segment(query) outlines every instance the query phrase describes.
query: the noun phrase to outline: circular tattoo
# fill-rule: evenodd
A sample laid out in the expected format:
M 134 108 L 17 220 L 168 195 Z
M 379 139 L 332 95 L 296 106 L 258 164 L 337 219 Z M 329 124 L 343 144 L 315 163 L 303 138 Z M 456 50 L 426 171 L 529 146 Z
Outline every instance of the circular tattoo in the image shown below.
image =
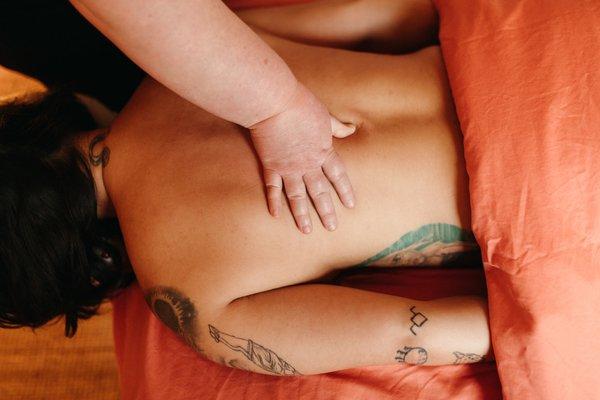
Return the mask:
M 166 325 L 172 330 L 179 335 L 191 346 L 196 350 L 201 351 L 197 345 L 197 340 L 198 336 L 197 331 L 196 316 L 197 318 L 196 310 L 191 300 L 175 289 L 166 287 L 156 287 L 147 292 L 145 297 L 147 302 L 156 316 Z
M 398 362 L 410 364 L 415 365 L 421 365 L 426 363 L 428 359 L 428 355 L 427 351 L 423 348 L 419 347 L 412 347 L 404 346 L 404 350 L 398 350 L 395 358 Z

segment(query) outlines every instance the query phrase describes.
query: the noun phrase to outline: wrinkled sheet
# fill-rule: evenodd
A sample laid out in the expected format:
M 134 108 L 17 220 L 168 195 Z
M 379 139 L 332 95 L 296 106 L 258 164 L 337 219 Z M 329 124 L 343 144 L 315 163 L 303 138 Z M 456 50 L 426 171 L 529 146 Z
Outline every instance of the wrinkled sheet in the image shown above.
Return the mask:
M 319 375 L 298 377 L 272 377 L 224 367 L 201 358 L 155 317 L 145 303 L 141 289 L 136 284 L 114 300 L 114 331 L 122 400 L 184 400 L 211 399 L 234 400 L 294 399 L 327 400 L 436 400 L 445 399 L 468 400 L 499 400 L 502 396 L 494 363 L 436 367 L 424 367 L 401 365 L 361 368 Z M 373 271 L 347 276 L 341 284 L 358 288 L 418 299 L 425 299 L 455 295 L 486 295 L 483 271 L 474 269 L 432 270 Z
M 592 0 L 569 1 L 565 0 L 540 1 L 524 0 L 436 0 L 441 19 L 440 40 L 464 137 L 465 157 L 469 175 L 474 233 L 482 249 L 489 294 L 492 338 L 504 395 L 508 400 L 547 399 L 600 399 L 600 2 Z

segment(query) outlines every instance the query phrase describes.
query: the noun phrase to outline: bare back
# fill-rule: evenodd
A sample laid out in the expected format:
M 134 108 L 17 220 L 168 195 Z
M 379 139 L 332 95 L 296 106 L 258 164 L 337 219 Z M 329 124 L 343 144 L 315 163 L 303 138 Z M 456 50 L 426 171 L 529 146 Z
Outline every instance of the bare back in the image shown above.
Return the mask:
M 384 56 L 305 46 L 268 37 L 271 44 L 289 64 L 298 78 L 317 94 L 339 119 L 355 123 L 359 128 L 354 136 L 334 143 L 345 162 L 357 195 L 357 206 L 352 211 L 337 205 L 340 222 L 338 230 L 330 233 L 319 227 L 309 236 L 296 231 L 290 214 L 274 219 L 267 213 L 258 163 L 246 133 L 234 125 L 218 119 L 195 107 L 152 80 L 146 80 L 114 124 L 107 141 L 112 153 L 111 162 L 105 171 L 105 180 L 123 230 L 130 258 L 142 286 L 169 285 L 180 287 L 200 302 L 228 302 L 238 297 L 317 279 L 332 271 L 361 263 L 390 266 L 440 264 L 449 256 L 470 249 L 461 229 L 469 227 L 467 180 L 462 157 L 461 142 L 439 49 L 433 47 L 408 56 Z

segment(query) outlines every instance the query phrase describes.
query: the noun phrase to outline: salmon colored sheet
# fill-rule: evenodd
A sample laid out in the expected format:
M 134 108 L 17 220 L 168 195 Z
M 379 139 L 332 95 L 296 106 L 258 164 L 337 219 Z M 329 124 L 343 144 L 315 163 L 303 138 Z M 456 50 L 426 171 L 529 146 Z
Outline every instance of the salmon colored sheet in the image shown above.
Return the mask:
M 504 395 L 508 400 L 547 399 L 600 399 L 600 2 L 596 0 L 502 0 L 435 0 L 441 19 L 440 40 L 463 133 L 472 207 L 472 223 L 476 237 L 482 249 L 489 295 L 492 338 Z

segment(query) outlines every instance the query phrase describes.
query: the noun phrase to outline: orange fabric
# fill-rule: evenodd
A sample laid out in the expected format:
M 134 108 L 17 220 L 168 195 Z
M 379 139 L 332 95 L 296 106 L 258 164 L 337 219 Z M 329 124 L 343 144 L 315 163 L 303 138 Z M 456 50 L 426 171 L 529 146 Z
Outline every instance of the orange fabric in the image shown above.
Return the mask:
M 473 229 L 483 252 L 489 295 L 492 337 L 505 399 L 600 399 L 600 320 L 598 312 L 600 304 L 600 107 L 600 2 L 592 0 L 561 0 L 545 1 L 507 0 L 502 1 L 436 0 L 441 19 L 441 43 L 464 136 L 465 154 L 470 181 Z
M 500 387 L 494 363 L 439 367 L 419 367 L 400 365 L 364 368 L 306 377 L 273 377 L 227 368 L 203 359 L 181 341 L 178 337 L 155 318 L 145 303 L 140 288 L 134 285 L 114 300 L 114 331 L 121 386 L 121 399 L 126 400 L 180 400 L 195 399 L 252 400 L 276 399 L 345 400 L 389 400 L 393 399 L 424 400 L 454 399 L 459 400 L 496 400 L 501 398 Z M 348 276 L 344 281 L 345 285 L 420 299 L 465 294 L 484 294 L 485 288 L 481 270 L 429 270 L 370 273 Z

